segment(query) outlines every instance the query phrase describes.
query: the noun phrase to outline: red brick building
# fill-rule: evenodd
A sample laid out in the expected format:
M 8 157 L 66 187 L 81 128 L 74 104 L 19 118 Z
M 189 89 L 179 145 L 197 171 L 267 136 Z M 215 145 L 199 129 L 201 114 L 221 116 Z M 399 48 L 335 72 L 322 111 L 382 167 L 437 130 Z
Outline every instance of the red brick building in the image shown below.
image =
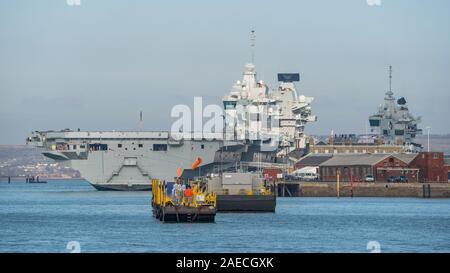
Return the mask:
M 389 176 L 405 176 L 408 180 L 408 182 L 418 182 L 420 170 L 421 169 L 409 166 L 410 163 L 418 154 L 398 154 L 394 155 L 382 154 L 337 154 L 328 160 L 320 164 L 319 171 L 321 181 L 336 181 L 338 171 L 339 172 L 341 181 L 350 181 L 350 177 L 354 181 L 363 181 L 367 175 L 373 175 L 376 181 L 387 181 Z
M 419 177 L 420 182 L 448 182 L 448 168 L 444 166 L 444 154 L 441 152 L 420 152 L 411 163 L 410 166 L 415 168 L 419 168 L 421 171 Z
M 390 155 L 385 158 L 381 161 L 375 164 L 374 169 L 376 170 L 375 179 L 378 181 L 387 181 L 390 176 L 402 176 L 406 177 L 408 182 L 419 182 L 421 170 L 417 167 L 411 166 L 411 162 L 417 157 L 417 154 L 396 154 L 394 155 Z
M 447 177 L 449 183 L 450 181 L 450 158 L 444 158 L 444 168 L 447 173 Z

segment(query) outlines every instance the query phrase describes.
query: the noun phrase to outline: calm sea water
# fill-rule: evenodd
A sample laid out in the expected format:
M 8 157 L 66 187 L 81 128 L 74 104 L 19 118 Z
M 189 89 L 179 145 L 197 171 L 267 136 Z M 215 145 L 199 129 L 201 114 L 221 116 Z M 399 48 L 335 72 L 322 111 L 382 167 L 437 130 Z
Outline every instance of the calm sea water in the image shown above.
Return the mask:
M 216 217 L 216 224 L 163 224 L 153 218 L 150 205 L 151 196 L 149 192 L 100 192 L 95 190 L 85 180 L 51 181 L 47 184 L 26 184 L 22 182 L 0 182 L 0 252 L 69 252 L 66 248 L 69 241 L 78 241 L 82 252 L 367 252 L 368 241 L 378 241 L 382 252 L 450 252 L 450 199 L 376 198 L 278 198 L 276 213 L 252 214 L 219 213 Z

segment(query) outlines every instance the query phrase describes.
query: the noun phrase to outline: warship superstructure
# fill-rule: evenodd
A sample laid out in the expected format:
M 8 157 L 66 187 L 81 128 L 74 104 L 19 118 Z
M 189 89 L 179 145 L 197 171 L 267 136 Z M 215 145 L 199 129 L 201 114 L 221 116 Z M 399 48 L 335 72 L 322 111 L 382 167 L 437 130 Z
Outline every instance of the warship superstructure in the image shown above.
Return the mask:
M 147 131 L 78 131 L 67 130 L 57 131 L 35 131 L 27 140 L 27 144 L 45 148 L 43 154 L 47 157 L 79 171 L 81 175 L 98 190 L 150 190 L 152 178 L 171 181 L 178 175 L 178 170 L 182 170 L 182 175 L 201 175 L 221 171 L 225 168 L 246 162 L 250 165 L 255 162 L 275 163 L 278 157 L 285 151 L 305 147 L 304 127 L 307 122 L 315 121 L 316 117 L 312 115 L 310 105 L 313 98 L 298 95 L 294 85 L 294 81 L 299 81 L 299 75 L 290 73 L 279 74 L 278 78 L 280 83 L 277 89 L 271 91 L 264 82 L 257 80 L 254 64 L 246 64 L 242 81 L 236 82 L 228 96 L 223 99 L 225 114 L 224 131 L 217 133 L 202 133 L 201 137 L 191 132 Z M 191 164 L 200 157 L 202 162 L 196 170 L 191 170 Z M 269 119 L 261 119 L 265 115 Z
M 227 119 L 225 131 L 227 139 L 255 140 L 261 142 L 261 151 L 277 148 L 286 148 L 277 150 L 277 155 L 280 156 L 296 149 L 304 148 L 306 145 L 306 137 L 304 133 L 305 125 L 309 122 L 313 122 L 317 120 L 316 116 L 312 114 L 311 105 L 313 98 L 302 95 L 298 96 L 294 83 L 300 81 L 300 77 L 298 73 L 279 73 L 278 78 L 279 84 L 278 88 L 270 92 L 268 86 L 262 81 L 257 80 L 254 64 L 246 64 L 242 81 L 237 81 L 228 95 L 223 98 L 224 108 Z M 263 145 L 264 143 L 268 144 L 268 142 L 275 145 Z
M 418 129 L 418 125 L 421 121 L 421 117 L 414 117 L 410 112 L 405 98 L 403 97 L 397 100 L 396 99 L 392 90 L 392 68 L 390 65 L 389 70 L 389 90 L 385 93 L 384 104 L 380 105 L 377 113 L 369 117 L 369 121 L 372 133 L 378 138 L 381 143 L 389 145 L 403 145 L 408 146 L 410 151 L 417 150 L 421 148 L 418 144 L 414 143 L 414 139 L 417 135 L 422 134 L 422 129 Z

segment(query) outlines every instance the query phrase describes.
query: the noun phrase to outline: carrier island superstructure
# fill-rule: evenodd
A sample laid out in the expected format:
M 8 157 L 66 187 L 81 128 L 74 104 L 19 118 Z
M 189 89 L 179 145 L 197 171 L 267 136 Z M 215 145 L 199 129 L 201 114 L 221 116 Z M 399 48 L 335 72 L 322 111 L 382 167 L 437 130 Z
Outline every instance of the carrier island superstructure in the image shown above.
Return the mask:
M 384 103 L 380 104 L 376 113 L 369 116 L 368 123 L 370 126 L 370 131 L 363 135 L 349 134 L 334 134 L 333 131 L 325 141 L 315 141 L 310 138 L 309 151 L 316 154 L 361 153 L 414 153 L 422 151 L 422 145 L 418 144 L 414 142 L 416 136 L 422 134 L 422 129 L 418 128 L 422 118 L 413 115 L 410 111 L 405 98 L 403 97 L 396 99 L 392 90 L 392 66 L 389 66 L 389 86 L 388 90 L 385 94 Z
M 263 81 L 258 81 L 254 64 L 246 64 L 242 80 L 236 82 L 231 91 L 223 100 L 224 108 L 224 130 L 220 132 L 204 132 L 200 135 L 190 132 L 150 131 L 76 131 L 69 130 L 53 131 L 35 131 L 27 140 L 27 144 L 45 148 L 43 154 L 47 157 L 79 171 L 81 175 L 98 190 L 151 190 L 151 178 L 173 181 L 178 169 L 182 169 L 182 175 L 203 175 L 224 170 L 242 163 L 253 164 L 257 162 L 275 163 L 281 157 L 285 157 L 292 150 L 305 148 L 306 142 L 304 128 L 307 123 L 317 120 L 310 109 L 313 98 L 297 94 L 294 83 L 300 80 L 298 73 L 278 73 L 279 86 L 272 91 Z M 203 161 L 195 171 L 191 171 L 191 165 L 199 156 Z
M 411 114 L 407 105 L 406 98 L 402 97 L 397 100 L 396 99 L 392 90 L 392 65 L 389 68 L 389 89 L 385 94 L 384 103 L 379 106 L 377 113 L 369 117 L 369 121 L 371 129 L 371 133 L 375 135 L 381 144 L 404 146 L 406 151 L 416 152 L 421 150 L 421 146 L 413 142 L 416 136 L 422 134 L 422 129 L 419 129 L 418 125 L 421 121 L 421 117 L 416 117 Z

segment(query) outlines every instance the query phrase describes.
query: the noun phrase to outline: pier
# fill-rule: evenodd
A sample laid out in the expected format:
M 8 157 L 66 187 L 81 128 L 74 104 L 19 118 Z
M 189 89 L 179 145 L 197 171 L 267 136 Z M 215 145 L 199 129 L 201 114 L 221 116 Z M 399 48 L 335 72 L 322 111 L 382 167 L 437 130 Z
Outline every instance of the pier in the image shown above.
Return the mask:
M 26 177 L 24 176 L 0 176 L 0 182 L 5 182 L 9 183 L 19 181 L 26 181 Z
M 17 182 L 34 183 L 47 183 L 47 181 L 45 180 L 41 180 L 39 176 L 0 176 L 0 182 L 6 182 L 9 184 L 13 182 Z

